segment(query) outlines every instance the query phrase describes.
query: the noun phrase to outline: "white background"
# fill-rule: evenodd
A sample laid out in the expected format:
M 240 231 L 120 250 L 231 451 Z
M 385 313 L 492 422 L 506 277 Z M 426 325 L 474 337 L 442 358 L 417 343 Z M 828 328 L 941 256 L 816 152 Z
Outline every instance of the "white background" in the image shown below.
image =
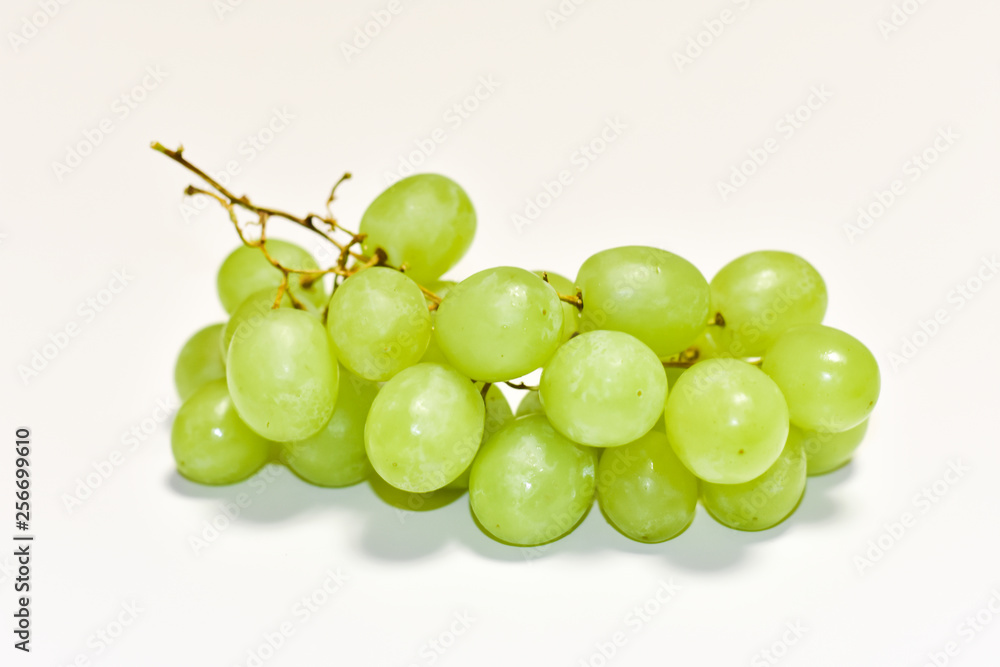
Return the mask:
M 970 300 L 956 295 L 1000 249 L 997 4 L 986 0 L 905 2 L 913 15 L 888 35 L 891 0 L 822 3 L 587 1 L 562 22 L 551 18 L 558 1 L 404 0 L 389 24 L 349 59 L 342 48 L 387 2 L 245 1 L 225 11 L 213 0 L 69 2 L 35 34 L 23 23 L 39 11 L 36 0 L 10 0 L 0 11 L 3 113 L 0 231 L 3 365 L 0 473 L 0 536 L 12 531 L 14 427 L 29 426 L 33 434 L 33 652 L 25 656 L 11 647 L 12 558 L 1 548 L 3 664 L 240 665 L 287 621 L 293 633 L 263 665 L 430 665 L 761 665 L 773 644 L 782 665 L 922 665 L 954 641 L 950 665 L 995 665 L 1000 654 L 1000 617 L 974 631 L 962 625 L 1000 591 L 997 412 L 1000 280 L 986 281 Z M 352 226 L 392 173 L 439 126 L 446 138 L 419 167 L 451 175 L 467 189 L 479 212 L 479 235 L 453 277 L 505 263 L 572 274 L 587 255 L 615 244 L 656 244 L 691 259 L 709 277 L 731 258 L 758 248 L 786 249 L 808 258 L 826 278 L 831 299 L 827 322 L 864 340 L 882 363 L 883 389 L 866 442 L 850 467 L 811 482 L 798 514 L 775 530 L 754 535 L 726 530 L 704 514 L 678 539 L 652 547 L 626 541 L 594 510 L 575 534 L 539 552 L 495 544 L 473 525 L 465 497 L 436 512 L 406 514 L 379 501 L 367 484 L 341 491 L 312 488 L 285 473 L 218 490 L 186 483 L 175 474 L 160 402 L 176 407 L 171 367 L 190 333 L 224 317 L 213 288 L 216 268 L 237 241 L 222 211 L 181 215 L 186 172 L 148 149 L 150 140 L 185 144 L 189 158 L 215 171 L 237 161 L 233 187 L 263 203 L 302 212 L 319 208 L 332 181 L 346 169 L 354 172 L 335 209 Z M 725 200 L 717 186 L 770 137 L 779 149 Z M 512 222 L 561 170 L 570 170 L 572 183 L 520 232 Z M 850 238 L 844 228 L 898 178 L 905 190 L 864 233 Z M 203 550 L 189 544 L 241 492 L 253 502 Z M 79 331 L 35 376 L 21 377 L 34 354 L 73 323 Z M 69 510 L 65 499 L 117 450 L 122 460 L 86 499 Z M 905 165 L 950 128 L 957 137 L 915 181 Z M 349 578 L 307 619 L 292 608 L 324 585 L 329 570 Z M 815 86 L 831 96 L 792 135 L 776 125 L 808 100 Z M 583 171 L 577 151 L 618 118 L 621 134 Z M 444 115 L 474 92 L 481 76 L 499 84 L 460 124 Z M 104 120 L 113 129 L 67 174 L 57 167 Z M 276 110 L 295 116 L 258 152 L 243 142 L 267 128 Z M 93 316 L 81 302 L 102 297 L 116 270 L 132 279 Z M 968 469 L 929 503 L 914 497 L 945 476 L 953 462 Z M 122 438 L 158 418 L 156 430 L 131 451 Z M 675 59 L 702 31 L 703 53 L 680 67 Z M 913 336 L 921 346 L 902 365 L 891 360 Z M 733 19 L 716 38 L 705 30 L 725 9 Z M 945 313 L 933 336 L 917 335 L 937 310 Z M 667 602 L 656 601 L 662 581 L 681 587 Z M 318 252 L 317 241 L 291 231 L 285 235 Z M 889 533 L 909 513 L 911 526 Z M 109 647 L 96 633 L 117 633 Z

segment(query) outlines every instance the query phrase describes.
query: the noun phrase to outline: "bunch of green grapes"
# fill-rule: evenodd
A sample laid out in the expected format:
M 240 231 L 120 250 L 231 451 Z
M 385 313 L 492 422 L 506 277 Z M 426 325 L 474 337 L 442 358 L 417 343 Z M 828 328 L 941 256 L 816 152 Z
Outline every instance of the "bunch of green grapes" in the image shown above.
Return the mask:
M 698 502 L 721 524 L 744 531 L 774 527 L 794 511 L 804 494 L 807 475 L 823 474 L 848 463 L 860 442 L 880 391 L 879 367 L 869 350 L 851 335 L 822 324 L 827 304 L 826 285 L 812 265 L 794 254 L 772 251 L 753 252 L 728 263 L 710 282 L 685 258 L 654 247 L 630 246 L 607 249 L 584 261 L 574 281 L 551 272 L 504 266 L 483 270 L 457 282 L 441 279 L 467 251 L 476 228 L 476 213 L 464 190 L 444 176 L 422 174 L 402 180 L 375 198 L 360 222 L 356 254 L 343 253 L 332 281 L 306 249 L 278 239 L 239 247 L 222 263 L 217 288 L 229 320 L 200 330 L 183 346 L 174 373 L 183 402 L 173 427 L 172 446 L 180 474 L 200 484 L 229 484 L 246 479 L 271 460 L 286 466 L 302 479 L 317 486 L 342 487 L 371 479 L 387 495 L 429 503 L 434 494 L 467 494 L 477 525 L 500 542 L 521 546 L 540 545 L 566 536 L 588 513 L 596 499 L 608 522 L 632 540 L 653 543 L 675 538 L 693 522 Z M 515 413 L 499 386 L 528 390 Z M 541 368 L 539 386 L 529 387 L 519 380 Z

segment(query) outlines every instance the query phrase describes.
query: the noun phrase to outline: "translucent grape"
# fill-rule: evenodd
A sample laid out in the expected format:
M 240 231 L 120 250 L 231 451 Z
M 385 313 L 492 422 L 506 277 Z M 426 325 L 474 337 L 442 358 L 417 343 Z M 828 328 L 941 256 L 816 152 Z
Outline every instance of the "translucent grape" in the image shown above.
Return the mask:
M 506 398 L 497 385 L 491 385 L 484 398 L 485 408 L 485 421 L 483 434 L 480 447 L 488 441 L 490 437 L 508 423 L 514 419 L 514 415 Z M 445 488 L 458 489 L 468 489 L 472 463 L 470 464 L 460 476 L 448 484 Z
M 185 342 L 176 361 L 174 372 L 175 385 L 182 401 L 186 400 L 199 388 L 206 383 L 226 376 L 225 363 L 219 347 L 219 342 L 224 325 L 220 323 L 206 327 L 198 331 Z
M 801 432 L 795 425 L 791 427 L 793 431 L 799 432 L 799 436 L 802 440 L 808 463 L 807 475 L 821 475 L 836 470 L 850 461 L 855 451 L 861 443 L 867 431 L 869 420 L 867 419 L 858 425 L 845 431 L 834 433 L 811 431 Z
M 341 367 L 335 410 L 327 425 L 316 434 L 304 440 L 283 443 L 280 453 L 280 460 L 301 478 L 315 485 L 330 487 L 343 487 L 361 482 L 369 476 L 371 468 L 365 449 L 364 432 L 368 412 L 379 390 L 377 384 L 361 379 Z
M 615 331 L 593 331 L 576 336 L 559 348 L 542 373 L 539 393 L 544 412 L 555 428 L 575 442 L 600 447 L 620 445 L 636 440 L 651 429 L 662 413 L 667 393 L 667 380 L 662 364 L 653 352 L 633 336 Z
M 733 352 L 733 347 L 732 329 L 726 326 L 713 325 L 704 328 L 690 346 L 696 349 L 698 354 L 697 359 L 702 360 L 713 358 L 727 358 L 736 356 Z
M 234 310 L 224 328 L 221 340 L 223 355 L 228 354 L 228 349 L 233 338 L 238 335 L 244 338 L 263 321 L 264 316 L 271 311 L 277 296 L 277 288 L 267 288 L 251 295 Z M 282 298 L 280 306 L 284 308 L 292 307 L 292 302 L 286 291 Z
M 544 414 L 544 409 L 541 403 L 540 395 L 537 390 L 531 390 L 525 392 L 516 410 L 516 417 L 520 417 L 532 414 Z
M 718 484 L 735 484 L 749 481 L 764 473 L 778 457 L 787 438 L 789 426 L 788 409 L 784 397 L 776 384 L 756 366 L 734 359 L 710 359 L 696 364 L 679 377 L 666 403 L 665 416 L 666 433 L 677 457 L 700 479 Z
M 422 363 L 401 371 L 382 387 L 370 410 L 365 430 L 365 440 L 368 457 L 378 474 L 389 483 L 402 490 L 419 493 L 439 489 L 455 479 L 469 466 L 476 454 L 484 431 L 485 409 L 483 400 L 473 383 L 451 367 L 437 364 Z
M 475 516 L 484 529 L 501 541 L 518 546 L 538 545 L 557 539 L 571 530 L 587 512 L 593 502 L 597 453 L 563 438 L 542 415 L 532 415 L 511 421 L 487 442 L 473 464 L 470 482 L 470 505 Z
M 565 342 L 575 333 L 579 330 L 581 317 L 580 310 L 573 304 L 566 302 L 561 302 L 561 307 L 563 314 L 563 323 L 560 336 L 560 341 Z M 560 295 L 575 296 L 577 292 L 576 288 L 572 281 L 559 274 L 552 272 L 535 271 L 534 273 L 539 276 L 546 275 L 549 283 Z
M 327 324 L 339 361 L 354 374 L 371 381 L 386 381 L 403 369 L 418 363 L 426 351 L 431 335 L 431 319 L 425 300 L 418 286 L 404 274 L 386 267 L 376 267 L 363 270 L 346 279 L 335 291 L 329 305 Z
M 388 188 L 377 197 L 364 213 L 359 231 L 367 236 L 363 244 L 364 252 L 370 256 L 380 247 L 387 253 L 389 263 L 398 266 L 405 265 L 407 273 L 418 283 L 424 284 L 438 278 L 458 262 L 470 246 L 476 229 L 476 213 L 466 193 L 457 183 L 443 176 L 435 174 L 418 174 L 401 180 Z
M 215 379 L 201 386 L 183 404 L 175 416 L 171 434 L 171 446 L 178 470 L 184 477 L 202 484 L 219 485 L 235 483 L 250 477 L 268 461 L 271 443 L 251 430 L 238 416 L 223 379 Z
M 777 460 L 760 476 L 748 482 L 737 484 L 717 484 L 705 482 L 700 486 L 703 505 L 716 520 L 731 528 L 747 531 L 756 531 L 773 527 L 789 516 L 797 506 L 804 492 L 806 483 L 806 459 L 799 431 L 790 431 L 788 439 Z
M 633 335 L 652 349 L 659 358 L 665 358 L 688 348 L 705 326 L 709 317 L 709 286 L 702 274 L 688 261 L 664 250 L 640 246 L 627 246 L 602 251 L 585 260 L 575 281 L 583 295 L 581 331 L 600 329 L 620 331 Z
M 220 267 L 217 277 L 217 287 L 220 299 L 227 313 L 231 313 L 251 295 L 264 289 L 278 287 L 282 279 L 282 273 L 269 263 L 259 247 L 240 246 L 229 255 Z M 270 256 L 287 268 L 303 270 L 316 270 L 318 266 L 314 258 L 305 250 L 296 244 L 276 239 L 270 239 L 265 243 Z M 315 281 L 307 289 L 301 286 L 302 276 L 293 273 L 289 279 L 292 292 L 301 300 L 305 300 L 318 307 L 324 306 L 329 299 L 322 280 Z
M 461 372 L 477 380 L 496 382 L 518 378 L 538 368 L 547 361 L 559 344 L 562 327 L 562 308 L 556 291 L 537 276 L 522 269 L 511 267 L 498 267 L 477 273 L 454 287 L 438 308 L 435 320 L 435 335 L 439 346 L 451 364 Z
M 308 438 L 324 427 L 333 413 L 338 390 L 339 368 L 326 331 L 315 317 L 301 310 L 277 309 L 269 312 L 258 326 L 245 338 L 234 338 L 229 349 L 227 361 L 228 385 L 239 416 L 256 432 L 272 440 L 283 442 Z
M 640 542 L 655 543 L 671 539 L 685 530 L 694 518 L 698 495 L 698 481 L 673 453 L 666 436 L 662 432 L 653 430 L 632 443 L 608 449 L 602 454 L 597 472 L 599 503 L 610 522 L 627 537 Z
M 741 357 L 758 356 L 764 353 L 785 330 L 800 324 L 817 324 L 821 322 L 827 307 L 827 291 L 823 279 L 812 265 L 798 255 L 777 251 L 758 251 L 741 256 L 723 267 L 711 281 L 712 304 L 725 320 L 725 328 L 730 331 L 732 356 Z
M 880 391 L 880 375 L 878 365 L 873 355 L 861 342 L 843 331 L 822 325 L 803 325 L 786 331 L 764 355 L 762 368 L 782 390 L 787 400 L 791 421 L 804 430 L 815 430 L 828 433 L 835 433 L 854 427 L 867 418 L 876 404 Z

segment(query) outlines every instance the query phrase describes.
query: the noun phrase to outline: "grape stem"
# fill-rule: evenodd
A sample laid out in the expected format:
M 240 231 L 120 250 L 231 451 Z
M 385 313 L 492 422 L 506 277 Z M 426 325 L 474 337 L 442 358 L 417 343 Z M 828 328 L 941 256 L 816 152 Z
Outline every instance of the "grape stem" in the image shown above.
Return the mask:
M 226 211 L 244 245 L 260 249 L 268 262 L 283 274 L 274 307 L 278 308 L 284 294 L 288 294 L 295 308 L 306 309 L 290 288 L 290 274 L 299 275 L 299 284 L 306 288 L 330 273 L 334 276 L 334 290 L 346 278 L 364 269 L 379 265 L 405 273 L 406 266 L 396 267 L 389 264 L 386 252 L 381 248 L 375 248 L 371 258 L 353 248 L 361 246 L 367 236 L 352 231 L 340 224 L 332 214 L 332 207 L 338 187 L 352 176 L 348 171 L 333 185 L 325 204 L 327 215 L 309 213 L 301 217 L 281 210 L 256 205 L 245 195 L 237 196 L 185 157 L 182 144 L 174 151 L 157 142 L 151 142 L 151 148 L 173 160 L 193 173 L 210 186 L 212 191 L 189 184 L 184 191 L 186 196 L 205 195 L 217 201 Z M 267 223 L 273 217 L 292 222 L 312 231 L 331 243 L 339 250 L 337 264 L 326 269 L 298 269 L 285 266 L 269 253 L 266 246 Z M 428 302 L 428 310 L 436 310 L 442 299 L 424 286 L 418 285 Z M 238 208 L 257 214 L 257 220 L 241 224 L 237 213 Z M 245 227 L 259 226 L 259 238 L 250 240 L 245 233 Z M 338 231 L 349 234 L 350 238 L 343 243 L 333 236 Z
M 510 387 L 514 389 L 533 391 L 537 391 L 539 388 L 538 386 L 534 386 L 528 385 L 522 382 L 514 383 L 506 380 L 505 384 Z
M 563 295 L 557 291 L 557 295 L 561 301 L 574 305 L 578 310 L 583 311 L 583 301 L 582 292 L 578 290 L 575 295 Z M 541 276 L 544 282 L 550 283 L 548 273 L 543 271 Z

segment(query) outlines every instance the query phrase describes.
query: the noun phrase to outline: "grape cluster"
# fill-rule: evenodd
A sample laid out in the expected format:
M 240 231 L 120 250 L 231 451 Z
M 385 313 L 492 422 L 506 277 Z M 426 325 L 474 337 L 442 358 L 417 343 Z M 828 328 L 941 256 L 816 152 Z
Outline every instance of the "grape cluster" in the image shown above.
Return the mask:
M 607 249 L 585 260 L 575 279 L 513 267 L 489 268 L 456 283 L 440 279 L 467 251 L 476 229 L 476 213 L 465 191 L 444 176 L 425 174 L 404 179 L 383 192 L 366 210 L 354 240 L 360 248 L 332 281 L 315 278 L 320 266 L 301 246 L 274 239 L 239 247 L 221 264 L 217 291 L 230 319 L 197 332 L 182 348 L 174 373 L 183 404 L 173 425 L 172 446 L 179 473 L 200 484 L 229 484 L 248 478 L 270 460 L 278 460 L 307 482 L 324 487 L 350 486 L 374 476 L 402 493 L 427 494 L 468 489 L 472 511 L 481 528 L 501 542 L 522 546 L 544 544 L 570 532 L 597 500 L 606 518 L 627 538 L 650 543 L 672 539 L 692 523 L 698 498 L 717 521 L 736 529 L 761 531 L 789 517 L 804 494 L 807 475 L 823 474 L 846 464 L 861 441 L 881 386 L 874 355 L 856 338 L 821 323 L 828 303 L 825 282 L 809 263 L 792 253 L 756 251 L 730 262 L 709 283 L 692 263 L 663 249 L 635 246 Z M 498 386 L 501 382 L 526 391 L 515 415 Z M 537 388 L 516 381 L 542 368 Z

